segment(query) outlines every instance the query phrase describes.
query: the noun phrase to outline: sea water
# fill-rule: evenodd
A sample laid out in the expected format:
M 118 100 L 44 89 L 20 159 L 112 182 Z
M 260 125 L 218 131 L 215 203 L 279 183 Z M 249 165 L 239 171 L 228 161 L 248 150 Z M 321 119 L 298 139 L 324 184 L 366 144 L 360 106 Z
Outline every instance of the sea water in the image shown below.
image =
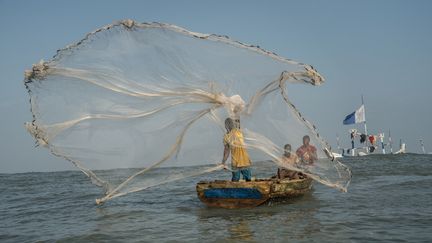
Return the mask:
M 34 242 L 38 241 L 73 242 L 163 242 L 170 241 L 199 242 L 269 242 L 369 242 L 374 240 L 393 242 L 403 241 L 414 242 L 432 242 L 432 155 L 426 155 L 404 154 L 406 155 L 380 155 L 342 159 L 353 170 L 353 178 L 347 193 L 343 193 L 315 182 L 312 191 L 304 196 L 281 203 L 267 204 L 256 208 L 231 210 L 205 207 L 196 196 L 195 185 L 199 180 L 230 179 L 230 173 L 224 171 L 178 181 L 115 199 L 101 206 L 95 205 L 95 199 L 101 196 L 101 190 L 93 185 L 85 175 L 78 171 L 38 173 L 0 174 L 0 242 Z M 273 165 L 262 163 L 253 167 L 253 172 L 256 177 L 268 177 L 276 171 Z

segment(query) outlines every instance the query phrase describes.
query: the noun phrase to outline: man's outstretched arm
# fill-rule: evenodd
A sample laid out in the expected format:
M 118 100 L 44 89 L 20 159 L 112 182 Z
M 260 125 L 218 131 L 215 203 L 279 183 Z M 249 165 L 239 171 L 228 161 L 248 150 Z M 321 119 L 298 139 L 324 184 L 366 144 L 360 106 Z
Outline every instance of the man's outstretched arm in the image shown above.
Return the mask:
M 224 147 L 224 151 L 223 156 L 222 164 L 225 164 L 226 160 L 227 160 L 230 153 L 229 145 L 227 143 Z

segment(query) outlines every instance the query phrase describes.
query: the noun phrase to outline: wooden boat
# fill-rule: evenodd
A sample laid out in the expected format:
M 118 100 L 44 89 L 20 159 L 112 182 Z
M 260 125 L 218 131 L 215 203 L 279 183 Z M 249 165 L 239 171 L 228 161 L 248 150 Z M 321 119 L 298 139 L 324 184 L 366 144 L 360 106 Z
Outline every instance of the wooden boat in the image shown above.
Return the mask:
M 234 208 L 245 208 L 256 207 L 269 201 L 278 200 L 282 200 L 303 195 L 311 189 L 312 185 L 312 179 L 309 178 L 291 180 L 287 179 L 259 179 L 249 182 L 242 181 L 238 182 L 225 181 L 221 180 L 211 181 L 202 181 L 197 184 L 196 188 L 199 199 L 209 207 Z

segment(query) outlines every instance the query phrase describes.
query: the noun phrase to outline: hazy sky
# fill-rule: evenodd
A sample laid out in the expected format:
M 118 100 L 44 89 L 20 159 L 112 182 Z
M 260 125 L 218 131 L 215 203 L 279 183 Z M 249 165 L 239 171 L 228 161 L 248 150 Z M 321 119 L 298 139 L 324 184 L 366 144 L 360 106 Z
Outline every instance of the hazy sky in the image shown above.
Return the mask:
M 25 131 L 23 123 L 31 120 L 29 98 L 23 84 L 23 72 L 41 59 L 47 60 L 55 54 L 56 50 L 83 38 L 86 33 L 115 21 L 128 18 L 141 22 L 162 22 L 174 24 L 196 32 L 222 34 L 243 42 L 257 45 L 285 57 L 313 65 L 326 79 L 326 84 L 318 88 L 305 86 L 300 92 L 291 95 L 293 101 L 307 118 L 313 121 L 327 140 L 334 145 L 337 132 L 348 147 L 348 129 L 356 126 L 342 126 L 342 119 L 359 107 L 361 93 L 365 97 L 368 131 L 374 132 L 391 130 L 394 142 L 403 139 L 411 152 L 420 152 L 419 139 L 423 137 L 427 151 L 432 151 L 432 108 L 432 80 L 430 72 L 432 68 L 432 1 L 226 1 L 57 1 L 10 1 L 0 0 L 0 173 L 73 169 L 70 163 L 52 155 L 44 148 L 35 148 L 33 138 Z

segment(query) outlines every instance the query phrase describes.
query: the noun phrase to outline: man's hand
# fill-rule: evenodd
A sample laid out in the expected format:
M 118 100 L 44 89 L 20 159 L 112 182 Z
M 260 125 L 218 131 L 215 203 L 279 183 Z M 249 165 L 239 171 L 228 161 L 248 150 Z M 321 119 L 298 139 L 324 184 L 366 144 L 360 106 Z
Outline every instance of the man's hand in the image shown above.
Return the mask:
M 224 170 L 227 170 L 227 167 L 224 161 L 223 163 L 222 161 L 221 165 L 222 165 Z

